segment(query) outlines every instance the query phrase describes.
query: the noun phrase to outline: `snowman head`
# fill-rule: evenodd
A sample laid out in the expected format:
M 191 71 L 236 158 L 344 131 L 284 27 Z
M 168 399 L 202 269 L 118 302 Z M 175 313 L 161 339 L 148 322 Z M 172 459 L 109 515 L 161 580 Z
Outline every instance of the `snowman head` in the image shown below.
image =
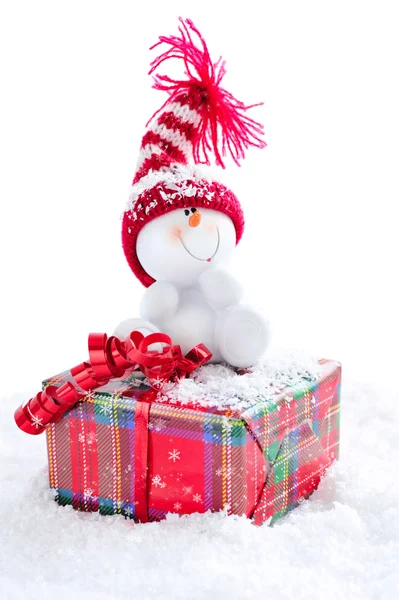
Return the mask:
M 230 256 L 236 244 L 236 232 L 232 219 L 224 213 L 207 208 L 198 208 L 194 206 L 185 208 L 175 209 L 154 219 L 145 225 L 138 234 L 136 246 L 137 257 L 145 272 L 155 280 L 171 281 L 181 287 L 189 286 L 195 284 L 200 274 L 211 266 L 227 260 Z
M 123 245 L 126 257 L 131 268 L 140 281 L 147 287 L 157 280 L 169 281 L 181 286 L 193 285 L 203 271 L 229 258 L 243 231 L 244 219 L 241 207 L 235 195 L 221 183 L 202 179 L 191 170 L 189 179 L 180 176 L 189 174 L 180 166 L 178 170 L 172 169 L 169 173 L 152 174 L 145 177 L 132 187 L 131 202 L 123 216 L 122 235 Z

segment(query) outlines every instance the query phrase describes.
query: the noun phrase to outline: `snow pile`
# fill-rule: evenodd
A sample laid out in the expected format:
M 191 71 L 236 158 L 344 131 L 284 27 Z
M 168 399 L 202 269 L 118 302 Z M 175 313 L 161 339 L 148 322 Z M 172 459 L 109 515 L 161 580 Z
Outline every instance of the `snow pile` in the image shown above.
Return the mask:
M 0 479 L 2 502 L 0 529 L 0 587 L 6 600 L 71 600 L 120 600 L 128 598 L 147 600 L 188 600 L 273 598 L 273 600 L 304 599 L 392 600 L 398 597 L 399 575 L 399 492 L 397 478 L 399 459 L 399 396 L 397 392 L 350 386 L 344 381 L 343 395 L 341 460 L 328 474 L 313 497 L 272 527 L 255 527 L 243 518 L 212 514 L 184 517 L 170 516 L 165 522 L 137 525 L 120 517 L 101 517 L 96 514 L 84 514 L 56 505 L 47 489 L 45 438 L 25 435 L 14 426 L 12 415 L 16 406 L 29 395 L 3 399 L 0 404 L 1 452 L 2 457 Z
M 180 380 L 178 384 L 170 390 L 164 396 L 160 395 L 157 401 L 173 401 L 183 405 L 190 404 L 208 407 L 245 409 L 259 402 L 267 403 L 272 401 L 287 388 L 315 381 L 320 371 L 320 365 L 315 358 L 303 352 L 274 349 L 273 353 L 268 353 L 253 367 L 251 371 L 240 374 L 227 365 L 215 364 L 206 365 L 193 372 L 189 378 Z

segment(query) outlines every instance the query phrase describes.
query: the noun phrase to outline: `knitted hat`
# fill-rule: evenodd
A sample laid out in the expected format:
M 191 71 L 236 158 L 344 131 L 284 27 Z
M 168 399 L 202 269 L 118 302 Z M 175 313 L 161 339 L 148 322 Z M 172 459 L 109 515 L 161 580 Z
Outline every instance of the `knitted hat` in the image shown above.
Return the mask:
M 225 70 L 225 63 L 220 60 L 212 64 L 206 43 L 190 19 L 184 21 L 180 18 L 179 36 L 163 37 L 151 49 L 165 43 L 170 47 L 152 62 L 149 74 L 153 73 L 166 59 L 179 58 L 184 60 L 186 80 L 175 80 L 165 75 L 154 75 L 154 88 L 168 92 L 169 98 L 147 123 L 147 130 L 142 140 L 140 153 L 126 211 L 123 216 L 122 231 L 122 243 L 126 258 L 133 272 L 147 288 L 155 281 L 142 267 L 136 253 L 137 236 L 145 225 L 158 216 L 180 208 L 208 208 L 222 212 L 231 218 L 236 231 L 236 243 L 243 234 L 244 218 L 240 204 L 233 192 L 210 176 L 201 165 L 210 165 L 209 152 L 213 152 L 216 165 L 224 167 L 223 158 L 227 149 L 237 165 L 244 156 L 244 150 L 250 146 L 265 147 L 265 142 L 258 137 L 263 134 L 263 126 L 247 117 L 245 113 L 248 108 L 220 86 Z M 192 39 L 193 33 L 198 37 L 201 47 L 197 47 Z

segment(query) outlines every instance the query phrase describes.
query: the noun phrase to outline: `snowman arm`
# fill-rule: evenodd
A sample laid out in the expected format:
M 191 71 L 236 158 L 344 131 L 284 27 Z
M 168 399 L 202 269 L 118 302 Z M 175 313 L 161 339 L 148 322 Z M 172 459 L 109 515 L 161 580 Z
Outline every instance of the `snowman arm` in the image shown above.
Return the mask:
M 222 309 L 232 305 L 237 304 L 243 299 L 244 291 L 241 285 L 231 274 L 224 270 L 217 268 L 211 268 L 202 273 L 199 279 L 199 286 L 210 305 L 216 309 Z
M 177 288 L 172 283 L 161 281 L 157 281 L 152 284 L 145 292 L 142 298 L 140 306 L 140 316 L 143 318 L 155 323 L 172 317 L 176 312 L 179 301 L 179 296 Z

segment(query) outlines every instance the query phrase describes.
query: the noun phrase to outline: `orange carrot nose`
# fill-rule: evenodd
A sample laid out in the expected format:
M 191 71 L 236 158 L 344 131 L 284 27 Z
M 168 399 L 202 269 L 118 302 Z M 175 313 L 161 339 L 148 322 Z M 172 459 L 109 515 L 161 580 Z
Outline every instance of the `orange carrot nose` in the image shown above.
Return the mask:
M 201 219 L 201 214 L 197 209 L 189 218 L 188 222 L 190 227 L 196 227 L 200 225 Z

